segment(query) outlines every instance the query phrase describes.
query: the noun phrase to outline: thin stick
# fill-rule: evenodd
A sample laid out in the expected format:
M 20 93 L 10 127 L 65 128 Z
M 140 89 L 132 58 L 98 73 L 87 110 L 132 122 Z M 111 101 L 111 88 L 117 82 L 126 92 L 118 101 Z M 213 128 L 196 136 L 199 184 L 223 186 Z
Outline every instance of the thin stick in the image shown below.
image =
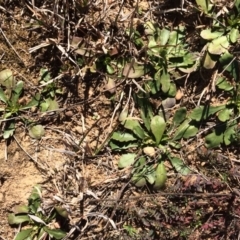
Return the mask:
M 24 65 L 25 65 L 24 61 L 22 59 L 15 49 L 10 42 L 2 30 L 1 26 L 0 28 L 0 31 L 5 39 L 6 41 L 13 50 L 18 57 Z
M 232 197 L 232 193 L 190 193 L 172 192 L 161 192 L 159 193 L 153 194 L 143 195 L 136 197 L 129 197 L 125 199 L 117 199 L 119 200 L 113 199 L 93 199 L 89 200 L 90 203 L 95 202 L 100 202 L 100 201 L 104 203 L 104 201 L 110 202 L 114 202 L 118 201 L 119 202 L 135 200 L 143 200 L 147 198 L 154 198 L 162 196 L 166 196 L 167 197 L 172 196 L 187 197 L 185 196 L 192 197 L 199 197 L 203 198 L 218 197 Z
M 42 170 L 47 171 L 45 172 L 49 172 L 46 170 L 49 169 L 49 166 L 45 167 L 44 165 L 40 163 L 31 156 L 22 146 L 15 136 L 14 134 L 13 137 L 15 141 L 16 141 L 18 145 L 27 156 L 36 164 L 42 168 Z

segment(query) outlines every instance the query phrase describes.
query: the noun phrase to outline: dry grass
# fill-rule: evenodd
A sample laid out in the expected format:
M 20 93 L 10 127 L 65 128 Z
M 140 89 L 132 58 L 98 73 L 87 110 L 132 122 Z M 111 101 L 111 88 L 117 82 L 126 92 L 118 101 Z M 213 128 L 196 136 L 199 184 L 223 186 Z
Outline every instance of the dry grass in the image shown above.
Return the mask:
M 148 188 L 140 189 L 130 183 L 131 169 L 118 170 L 117 164 L 120 154 L 112 151 L 107 144 L 113 131 L 119 127 L 118 117 L 121 110 L 127 107 L 137 116 L 137 108 L 132 98 L 132 92 L 142 91 L 142 85 L 147 79 L 132 80 L 128 78 L 129 72 L 123 77 L 116 73 L 110 76 L 116 82 L 112 88 L 114 95 L 107 87 L 108 76 L 105 61 L 106 51 L 113 60 L 129 59 L 133 62 L 147 62 L 146 48 L 137 49 L 131 31 L 136 29 L 143 34 L 143 24 L 148 21 L 155 21 L 159 27 L 184 25 L 187 29 L 186 41 L 192 51 L 204 52 L 200 43 L 198 29 L 211 21 L 196 11 L 196 4 L 192 1 L 119 1 L 107 0 L 87 1 L 83 0 L 35 1 L 1 1 L 0 6 L 0 52 L 1 70 L 7 68 L 13 70 L 17 79 L 25 82 L 23 98 L 29 99 L 32 94 L 43 90 L 47 84 L 54 83 L 57 89 L 62 89 L 62 94 L 56 94 L 60 109 L 43 113 L 37 110 L 24 112 L 24 116 L 45 125 L 46 135 L 41 141 L 34 141 L 29 138 L 26 126 L 19 120 L 13 140 L 7 142 L 8 147 L 8 154 L 13 160 L 5 162 L 5 149 L 1 155 L 1 163 L 3 167 L 0 173 L 1 193 L 7 196 L 7 203 L 3 204 L 4 199 L 0 200 L 2 206 L 1 219 L 5 219 L 14 206 L 27 199 L 19 199 L 15 203 L 10 192 L 16 190 L 16 186 L 7 193 L 9 182 L 16 181 L 16 177 L 4 177 L 17 175 L 19 167 L 26 169 L 26 173 L 32 169 L 28 168 L 30 159 L 39 171 L 43 188 L 43 208 L 47 213 L 56 205 L 61 205 L 67 209 L 70 218 L 61 226 L 68 232 L 66 239 L 237 239 L 239 235 L 239 199 L 238 146 L 211 150 L 204 149 L 202 137 L 208 129 L 204 125 L 201 133 L 188 142 L 183 142 L 183 148 L 177 151 L 194 173 L 184 177 L 176 173 L 167 161 L 168 179 L 165 190 L 157 193 Z M 214 104 L 224 101 L 224 97 L 219 98 L 214 89 L 214 80 L 210 84 L 202 79 L 213 79 L 215 71 L 203 71 L 184 76 L 176 80 L 177 86 L 183 95 L 177 106 L 186 106 L 188 110 L 206 101 L 211 94 Z M 1 220 L 0 239 L 13 239 L 14 233 L 13 228 L 9 228 L 5 220 Z M 51 79 L 45 84 L 39 84 L 39 73 L 41 68 L 47 68 L 51 74 Z M 158 95 L 150 99 L 156 108 L 162 103 Z M 9 170 L 9 164 L 17 159 L 21 159 L 15 168 Z M 222 9 L 224 5 L 219 1 L 217 8 Z M 21 151 L 21 158 L 12 154 Z M 34 183 L 30 180 L 27 192 Z

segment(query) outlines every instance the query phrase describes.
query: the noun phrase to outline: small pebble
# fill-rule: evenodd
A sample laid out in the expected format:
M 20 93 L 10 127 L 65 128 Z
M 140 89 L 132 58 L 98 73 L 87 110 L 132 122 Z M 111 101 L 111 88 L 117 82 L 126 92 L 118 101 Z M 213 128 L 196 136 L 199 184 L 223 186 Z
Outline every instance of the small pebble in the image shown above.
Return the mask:
M 73 116 L 73 112 L 71 111 L 66 111 L 65 114 L 67 117 L 72 117 Z
M 176 94 L 175 98 L 176 100 L 180 100 L 183 96 L 183 92 L 179 89 Z

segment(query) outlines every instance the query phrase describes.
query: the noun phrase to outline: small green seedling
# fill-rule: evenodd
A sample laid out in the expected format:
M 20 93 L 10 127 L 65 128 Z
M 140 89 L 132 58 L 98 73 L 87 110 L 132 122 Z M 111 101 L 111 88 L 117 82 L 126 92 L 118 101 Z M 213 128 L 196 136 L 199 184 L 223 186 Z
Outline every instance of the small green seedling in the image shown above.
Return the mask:
M 170 152 L 170 148 L 180 148 L 180 144 L 174 141 L 169 133 L 170 128 L 176 127 L 185 119 L 186 111 L 178 112 L 178 117 L 175 117 L 174 123 L 167 122 L 163 116 L 159 114 L 154 116 L 150 105 L 142 98 L 136 95 L 135 97 L 140 108 L 141 121 L 131 118 L 125 109 L 120 115 L 120 120 L 123 127 L 124 131 L 118 131 L 114 132 L 109 144 L 112 149 L 116 151 L 123 151 L 133 149 L 143 150 L 144 155 L 143 155 L 138 158 L 136 153 L 130 153 L 124 154 L 120 157 L 118 165 L 121 168 L 132 166 L 133 170 L 132 181 L 139 187 L 146 185 L 147 182 L 151 184 L 156 190 L 164 187 L 167 175 L 164 163 L 165 159 L 169 159 L 177 170 L 183 174 L 188 174 L 189 170 L 183 163 L 181 159 L 171 156 Z
M 6 122 L 3 135 L 4 139 L 7 139 L 13 135 L 15 130 L 15 123 L 14 119 L 10 120 L 7 119 L 20 115 L 20 113 L 30 108 L 38 106 L 40 98 L 40 95 L 38 94 L 29 101 L 26 105 L 21 105 L 23 104 L 19 103 L 19 99 L 23 92 L 24 85 L 22 81 L 20 81 L 16 82 L 14 77 L 12 71 L 8 69 L 7 69 L 0 72 L 0 84 L 6 89 L 4 90 L 0 86 L 0 100 L 3 104 L 0 108 L 0 112 L 2 112 L 2 120 L 6 120 Z
M 41 93 L 44 99 L 42 100 L 40 104 L 40 108 L 42 112 L 51 111 L 51 110 L 53 111 L 59 109 L 58 103 L 55 98 L 56 98 L 56 94 L 62 94 L 61 90 L 57 88 L 56 84 L 52 79 L 51 81 L 50 71 L 49 73 L 48 69 L 42 68 L 40 71 L 40 83 L 43 87 L 43 89 Z
M 14 213 L 8 214 L 8 223 L 12 226 L 20 225 L 20 230 L 15 237 L 14 240 L 29 240 L 52 239 L 60 239 L 65 238 L 66 234 L 63 230 L 55 228 L 54 225 L 57 216 L 61 216 L 63 219 L 67 219 L 67 213 L 66 209 L 57 206 L 52 209 L 49 213 L 44 212 L 41 206 L 42 201 L 41 196 L 41 188 L 37 184 L 34 188 L 28 200 L 28 205 L 19 206 L 15 208 Z

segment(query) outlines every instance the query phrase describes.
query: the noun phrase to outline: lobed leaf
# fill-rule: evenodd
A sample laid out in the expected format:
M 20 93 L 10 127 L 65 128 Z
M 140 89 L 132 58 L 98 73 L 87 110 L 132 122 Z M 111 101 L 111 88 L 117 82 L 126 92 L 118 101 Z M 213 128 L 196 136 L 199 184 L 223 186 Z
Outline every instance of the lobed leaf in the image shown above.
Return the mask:
M 14 239 L 15 240 L 29 240 L 33 238 L 30 238 L 32 232 L 34 231 L 33 228 L 28 228 L 30 229 L 24 229 L 17 233 L 17 234 Z
M 218 147 L 222 142 L 223 144 L 223 132 L 222 132 L 219 134 L 215 133 L 217 132 L 215 130 L 214 132 L 209 134 L 205 137 L 205 141 L 207 148 L 213 148 Z
M 118 167 L 121 168 L 123 168 L 131 166 L 134 162 L 136 156 L 137 155 L 133 153 L 129 153 L 127 154 L 123 154 L 120 158 L 118 163 Z
M 37 139 L 40 139 L 44 136 L 45 132 L 45 131 L 43 126 L 39 124 L 40 125 L 36 125 L 34 126 L 29 129 L 29 133 L 30 137 Z
M 5 103 L 9 102 L 8 101 L 8 99 L 4 92 L 2 88 L 0 88 L 0 100 L 4 102 Z
M 210 12 L 212 9 L 213 8 L 213 4 L 211 4 L 210 0 L 196 0 L 197 5 L 200 6 L 201 10 L 203 10 L 206 14 Z
M 230 41 L 233 43 L 236 43 L 239 37 L 239 30 L 238 29 L 232 28 L 229 34 Z
M 51 229 L 48 227 L 44 227 L 43 230 L 49 234 L 51 238 L 58 239 L 56 240 L 62 239 L 66 236 L 66 232 L 65 232 L 60 229 Z
M 131 181 L 138 187 L 142 187 L 146 185 L 146 179 L 141 175 L 143 174 L 136 173 L 132 175 Z
M 122 75 L 129 78 L 138 78 L 144 75 L 148 72 L 146 66 L 144 65 L 139 65 L 135 63 L 134 64 L 129 63 L 125 64 Z
M 203 60 L 203 67 L 207 69 L 213 69 L 215 66 L 218 60 L 218 56 L 216 55 L 210 54 L 207 50 Z
M 0 84 L 8 89 L 12 89 L 15 85 L 15 81 L 12 71 L 9 69 L 4 69 L 6 70 L 2 70 L 0 73 Z
M 225 122 L 229 120 L 231 115 L 233 111 L 233 110 L 229 108 L 226 108 L 222 110 L 218 113 L 217 118 L 218 116 L 218 118 L 221 122 Z
M 186 107 L 181 107 L 183 108 L 178 109 L 175 113 L 173 117 L 173 123 L 177 126 L 182 123 L 185 119 L 187 114 L 187 110 Z
M 225 108 L 227 106 L 225 105 L 222 105 L 218 106 L 200 106 L 194 109 L 191 113 L 189 117 L 194 120 L 198 121 L 205 120 L 212 115 Z
M 170 158 L 171 163 L 178 173 L 182 174 L 183 175 L 187 175 L 191 172 L 190 170 L 184 163 L 180 158 L 174 157 L 169 156 L 169 160 Z
M 22 94 L 23 88 L 23 81 L 18 81 L 15 87 L 12 92 L 11 103 L 15 106 L 17 103 L 21 94 Z
M 209 53 L 216 55 L 220 55 L 228 50 L 229 44 L 229 42 L 227 36 L 223 36 L 219 37 L 215 39 L 209 44 L 208 49 Z
M 223 140 L 225 145 L 227 145 L 227 146 L 236 141 L 236 130 L 237 124 L 238 123 L 234 122 L 232 124 L 227 126 L 227 128 L 224 133 L 224 137 Z
M 110 143 L 109 144 L 112 150 L 122 150 L 130 148 L 138 147 L 139 144 L 136 142 L 120 142 L 110 141 Z
M 158 39 L 160 45 L 164 45 L 167 44 L 170 34 L 170 31 L 168 29 L 164 28 L 161 30 L 160 31 L 160 35 Z
M 111 139 L 121 142 L 125 142 L 134 141 L 138 139 L 136 138 L 132 135 L 133 134 L 128 133 L 114 132 L 111 138 Z
M 15 124 L 12 120 L 12 122 L 10 122 L 9 126 L 8 124 L 4 131 L 3 136 L 4 139 L 7 139 L 11 137 L 12 136 L 13 136 L 15 129 Z
M 193 122 L 188 119 L 186 120 L 181 124 L 177 130 L 174 135 L 173 140 L 178 140 L 182 138 L 183 138 L 187 139 L 196 135 L 198 131 L 198 127 L 197 126 L 193 124 Z
M 212 30 L 210 29 L 204 29 L 206 30 L 202 30 L 200 34 L 201 37 L 206 40 L 212 40 L 223 35 L 224 32 L 222 31 L 218 31 L 212 32 Z
M 9 214 L 8 217 L 8 223 L 11 225 L 15 225 L 15 224 L 17 225 L 25 222 L 29 222 L 30 220 L 29 216 L 27 215 L 21 215 Z
M 127 119 L 125 122 L 124 126 L 125 128 L 130 130 L 137 136 L 141 139 L 144 139 L 147 134 L 145 134 L 145 133 L 138 121 L 133 119 Z
M 233 90 L 233 86 L 228 82 L 226 78 L 222 77 L 219 77 L 216 82 L 216 86 L 220 89 L 224 90 L 225 91 L 229 91 Z

